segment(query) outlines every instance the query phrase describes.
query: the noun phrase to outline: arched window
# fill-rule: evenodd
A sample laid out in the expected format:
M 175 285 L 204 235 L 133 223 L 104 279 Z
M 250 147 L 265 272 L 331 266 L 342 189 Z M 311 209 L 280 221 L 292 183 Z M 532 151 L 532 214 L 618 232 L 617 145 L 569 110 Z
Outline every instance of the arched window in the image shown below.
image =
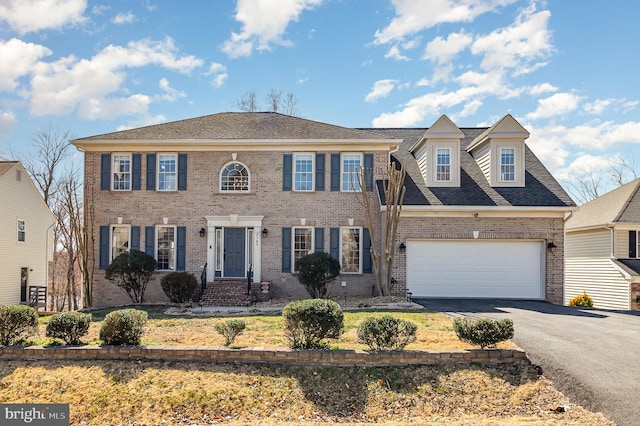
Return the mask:
M 221 172 L 220 179 L 220 192 L 249 192 L 250 190 L 249 182 L 250 182 L 248 169 L 242 164 L 238 162 L 231 162 L 224 166 Z

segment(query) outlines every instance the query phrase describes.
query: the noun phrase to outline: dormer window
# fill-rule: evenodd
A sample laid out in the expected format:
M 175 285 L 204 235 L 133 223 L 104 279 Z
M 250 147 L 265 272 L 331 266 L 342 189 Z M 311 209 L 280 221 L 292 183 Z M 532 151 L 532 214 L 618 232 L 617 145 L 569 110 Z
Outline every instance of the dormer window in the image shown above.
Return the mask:
M 515 171 L 515 148 L 500 148 L 500 182 L 513 182 L 516 180 Z
M 436 181 L 441 182 L 451 182 L 451 148 L 437 148 L 436 151 Z

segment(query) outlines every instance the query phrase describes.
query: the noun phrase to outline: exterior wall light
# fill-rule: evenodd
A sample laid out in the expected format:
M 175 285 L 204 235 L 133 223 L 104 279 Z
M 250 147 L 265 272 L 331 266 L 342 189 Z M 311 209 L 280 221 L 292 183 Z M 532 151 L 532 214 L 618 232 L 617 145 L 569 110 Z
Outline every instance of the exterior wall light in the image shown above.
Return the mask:
M 555 252 L 556 246 L 553 241 L 550 241 L 547 245 L 547 251 L 552 253 Z
M 203 227 L 199 230 L 199 234 L 201 238 L 204 238 L 206 233 L 206 231 L 204 227 Z
M 399 246 L 399 249 L 400 253 L 405 253 L 406 249 L 406 245 L 403 241 Z
M 268 235 L 268 230 L 267 228 L 263 228 L 262 233 L 263 238 L 266 238 Z

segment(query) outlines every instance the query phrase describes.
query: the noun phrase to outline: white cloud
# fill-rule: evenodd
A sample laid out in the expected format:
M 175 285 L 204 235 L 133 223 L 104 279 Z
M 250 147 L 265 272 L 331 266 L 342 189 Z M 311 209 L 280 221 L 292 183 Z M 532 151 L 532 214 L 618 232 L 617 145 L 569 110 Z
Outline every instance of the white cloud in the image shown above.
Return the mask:
M 526 118 L 532 120 L 543 118 L 557 117 L 571 112 L 577 109 L 582 98 L 577 95 L 569 93 L 557 93 L 549 97 L 539 100 L 537 110 L 526 115 Z
M 598 99 L 593 102 L 586 103 L 584 107 L 584 111 L 590 114 L 601 115 L 608 107 L 612 105 L 613 101 L 612 99 Z
M 301 14 L 304 10 L 310 10 L 322 4 L 323 0 L 279 0 L 275 6 L 273 0 L 238 0 L 236 10 L 235 19 L 242 23 L 242 29 L 240 33 L 232 32 L 231 37 L 222 44 L 221 50 L 229 56 L 233 58 L 245 56 L 250 56 L 254 48 L 258 50 L 270 50 L 272 44 L 288 46 L 292 43 L 282 37 L 289 23 L 298 21 Z
M 99 15 L 103 14 L 105 12 L 110 9 L 110 6 L 106 5 L 94 5 L 92 8 L 92 14 Z
M 374 44 L 385 44 L 402 39 L 407 36 L 443 23 L 471 22 L 478 16 L 502 6 L 515 2 L 517 0 L 432 0 L 428 1 L 420 0 L 392 0 L 396 16 L 386 28 L 376 31 Z
M 546 10 L 535 13 L 535 4 L 528 9 L 524 10 L 517 18 L 515 23 L 505 28 L 498 29 L 485 36 L 479 36 L 473 43 L 470 51 L 474 54 L 483 56 L 481 67 L 486 70 L 499 69 L 514 69 L 516 74 L 522 74 L 530 72 L 546 62 L 542 60 L 552 53 L 551 34 L 548 28 L 550 12 Z M 542 61 L 540 65 L 536 61 Z
M 165 101 L 172 102 L 180 98 L 183 98 L 187 96 L 185 92 L 177 90 L 171 87 L 170 86 L 169 82 L 166 78 L 162 78 L 159 82 L 159 87 L 166 93 L 162 95 L 159 98 Z
M 470 46 L 473 40 L 472 36 L 463 32 L 457 33 L 450 33 L 446 40 L 441 37 L 437 37 L 432 41 L 427 44 L 423 58 L 424 59 L 430 59 L 438 64 L 442 64 L 448 62 L 460 52 Z
M 152 116 L 146 113 L 142 118 L 135 120 L 130 121 L 126 124 L 118 126 L 117 131 L 127 130 L 141 127 L 153 125 L 161 123 L 166 122 L 166 118 L 164 115 L 160 115 Z
M 390 48 L 384 56 L 385 59 L 394 59 L 400 61 L 408 61 L 411 59 L 400 52 L 400 48 L 396 45 Z
M 186 74 L 203 64 L 201 60 L 193 56 L 178 56 L 176 47 L 170 37 L 162 41 L 142 40 L 130 42 L 126 47 L 110 45 L 90 59 L 78 59 L 73 56 L 66 57 L 51 63 L 39 62 L 34 68 L 31 84 L 31 112 L 35 115 L 58 114 L 69 114 L 77 108 L 79 115 L 85 118 L 94 119 L 116 115 L 139 114 L 148 106 L 148 97 L 140 94 L 127 97 L 117 96 L 124 90 L 123 86 L 126 76 L 125 69 L 153 65 Z
M 23 76 L 30 74 L 34 66 L 41 58 L 52 54 L 52 51 L 45 47 L 37 44 L 27 43 L 15 38 L 5 42 L 0 39 L 0 57 L 5 64 L 11 64 L 11 66 L 0 66 L 0 91 L 13 91 L 19 84 L 18 79 Z
M 59 29 L 69 25 L 75 25 L 85 22 L 87 18 L 83 15 L 87 5 L 87 0 L 3 0 L 0 4 L 0 21 L 4 21 L 14 30 L 21 34 L 47 29 Z
M 483 104 L 482 100 L 475 99 L 465 103 L 462 111 L 458 113 L 451 116 L 452 121 L 456 121 L 460 118 L 464 118 L 475 114 Z
M 2 111 L 0 114 L 0 135 L 6 135 L 10 134 L 14 127 L 16 126 L 17 122 L 16 118 L 13 112 L 9 111 Z
M 628 101 L 623 103 L 623 111 L 626 113 L 640 105 L 640 101 Z
M 112 23 L 119 25 L 127 24 L 131 24 L 132 23 L 136 20 L 136 16 L 131 12 L 130 11 L 126 13 L 121 12 L 117 14 L 112 20 Z
M 223 65 L 219 63 L 211 63 L 208 71 L 205 75 L 212 75 L 213 77 L 211 83 L 216 89 L 222 86 L 228 77 L 227 68 Z
M 397 80 L 388 79 L 384 79 L 375 82 L 371 91 L 366 95 L 365 100 L 367 102 L 373 102 L 381 98 L 387 97 L 393 90 L 398 82 Z
M 538 95 L 551 92 L 555 92 L 559 89 L 549 83 L 543 83 L 541 84 L 535 85 L 529 88 L 528 92 L 532 95 Z

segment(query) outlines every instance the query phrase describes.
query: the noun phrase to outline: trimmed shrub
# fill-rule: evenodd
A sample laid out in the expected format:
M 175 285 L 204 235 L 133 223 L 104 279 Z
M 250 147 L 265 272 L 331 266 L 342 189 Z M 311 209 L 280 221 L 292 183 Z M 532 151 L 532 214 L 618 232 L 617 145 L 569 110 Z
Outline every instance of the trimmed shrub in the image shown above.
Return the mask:
M 24 305 L 10 305 L 6 306 L 0 306 L 0 345 L 5 346 L 16 344 L 20 340 L 29 336 L 37 331 L 38 320 L 38 316 L 34 308 Z
M 136 250 L 130 250 L 119 255 L 108 265 L 105 271 L 105 278 L 127 293 L 133 303 L 143 303 L 147 285 L 153 273 L 157 266 L 156 260 L 151 256 L 143 252 Z
M 161 278 L 161 285 L 165 295 L 169 298 L 172 303 L 186 303 L 191 297 L 191 296 L 198 286 L 198 282 L 195 276 L 189 272 L 171 272 Z
M 574 298 L 569 301 L 568 306 L 581 307 L 587 307 L 592 308 L 593 306 L 593 301 L 591 297 L 589 297 L 585 290 L 582 295 L 575 296 Z
M 147 312 L 135 309 L 124 309 L 110 312 L 105 318 L 101 327 L 99 336 L 105 345 L 139 345 L 144 330 L 144 326 L 148 318 Z
M 49 337 L 61 339 L 68 345 L 78 345 L 82 343 L 80 339 L 88 333 L 89 328 L 92 317 L 90 313 L 72 312 L 62 312 L 52 316 L 46 328 L 46 336 Z
M 238 319 L 230 319 L 224 322 L 219 322 L 215 324 L 215 330 L 220 334 L 225 337 L 225 341 L 224 346 L 230 346 L 238 335 L 242 333 L 246 329 L 246 324 L 244 320 Z
M 370 317 L 366 319 L 358 326 L 357 333 L 357 339 L 358 343 L 365 344 L 372 350 L 402 350 L 409 344 L 416 340 L 417 325 L 409 321 L 397 318 L 390 315 L 385 315 L 381 317 Z
M 298 281 L 304 286 L 311 298 L 316 299 L 327 297 L 328 292 L 328 285 L 333 282 L 340 272 L 340 263 L 329 254 L 325 252 L 316 252 L 300 258 L 295 265 Z
M 344 315 L 342 309 L 339 304 L 333 301 L 324 299 L 308 299 L 294 302 L 287 304 L 283 310 L 284 328 L 285 337 L 293 349 L 315 349 L 328 348 L 328 345 L 321 341 L 326 338 L 339 338 L 344 328 Z
M 454 321 L 454 330 L 458 338 L 462 341 L 481 346 L 481 348 L 493 348 L 497 343 L 511 339 L 514 335 L 514 329 L 512 319 L 507 319 L 498 320 L 487 318 L 480 318 L 476 319 L 466 318 L 456 318 Z

